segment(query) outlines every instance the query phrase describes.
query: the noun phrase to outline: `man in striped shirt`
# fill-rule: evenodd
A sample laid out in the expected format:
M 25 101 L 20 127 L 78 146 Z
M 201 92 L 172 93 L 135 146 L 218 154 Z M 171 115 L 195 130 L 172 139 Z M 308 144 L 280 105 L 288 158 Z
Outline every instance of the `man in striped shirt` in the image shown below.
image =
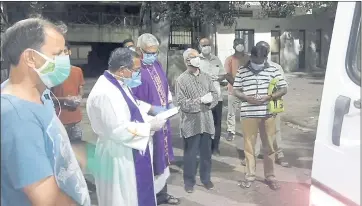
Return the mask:
M 176 96 L 177 102 L 180 107 L 180 118 L 181 122 L 180 126 L 181 134 L 184 140 L 184 173 L 183 175 L 186 193 L 187 192 L 192 194 L 194 186 L 196 183 L 195 179 L 197 168 L 197 154 L 200 154 L 200 168 L 199 172 L 201 181 L 206 189 L 213 189 L 214 186 L 210 179 L 211 169 L 211 160 L 212 152 L 211 147 L 213 135 L 215 134 L 214 122 L 212 112 L 211 110 L 218 104 L 218 93 L 214 86 L 210 76 L 200 70 L 200 60 L 199 53 L 193 49 L 187 49 L 183 55 L 187 70 L 180 75 L 176 81 Z
M 250 60 L 247 65 L 239 69 L 233 85 L 234 91 L 234 95 L 242 101 L 241 107 L 242 131 L 244 138 L 244 148 L 246 164 L 246 169 L 245 180 L 240 185 L 248 189 L 255 180 L 256 167 L 255 154 L 255 143 L 259 129 L 262 134 L 260 135 L 264 148 L 264 173 L 267 183 L 271 189 L 276 190 L 280 187 L 275 178 L 274 170 L 275 152 L 273 144 L 275 138 L 276 130 L 275 117 L 268 112 L 267 106 L 269 101 L 273 99 L 278 99 L 287 93 L 287 83 L 277 68 L 270 66 L 267 62 L 268 51 L 266 47 L 260 46 L 254 46 L 251 51 L 251 55 Z M 279 90 L 271 95 L 266 94 L 270 83 L 273 78 L 280 78 L 277 86 Z
M 289 167 L 289 163 L 285 160 L 283 151 L 281 147 L 281 140 L 282 142 L 281 135 L 281 122 L 280 115 L 276 115 L 276 137 L 274 143 L 273 143 L 276 154 L 276 163 L 284 167 Z M 268 64 L 278 69 L 278 70 L 286 81 L 287 81 L 286 76 L 285 78 L 284 72 L 282 68 L 279 64 L 274 62 L 269 59 L 268 60 Z M 258 158 L 263 159 L 263 155 L 259 152 L 262 151 L 262 145 L 260 144 L 260 140 L 257 140 L 257 142 L 256 155 Z M 267 48 L 267 49 L 269 55 L 270 50 L 270 46 L 267 42 L 263 41 L 261 41 L 256 44 L 256 46 L 262 46 Z

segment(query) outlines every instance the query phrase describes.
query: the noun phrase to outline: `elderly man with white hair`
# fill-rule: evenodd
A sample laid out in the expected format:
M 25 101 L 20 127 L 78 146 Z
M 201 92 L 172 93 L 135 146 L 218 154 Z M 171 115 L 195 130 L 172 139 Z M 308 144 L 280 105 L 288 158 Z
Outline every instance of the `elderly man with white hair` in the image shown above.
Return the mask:
M 183 55 L 187 70 L 178 77 L 176 81 L 176 98 L 181 111 L 181 122 L 180 126 L 181 130 L 181 134 L 184 140 L 184 155 L 183 159 L 184 163 L 184 176 L 183 174 L 185 191 L 191 193 L 194 191 L 195 179 L 197 168 L 197 154 L 200 154 L 200 166 L 199 170 L 201 181 L 206 189 L 213 189 L 214 185 L 211 181 L 211 162 L 212 151 L 211 149 L 212 139 L 215 132 L 213 116 L 211 109 L 218 104 L 218 93 L 215 88 L 212 80 L 210 76 L 199 69 L 200 65 L 200 60 L 199 53 L 193 49 L 187 49 Z
M 135 96 L 140 100 L 148 103 L 152 105 L 159 106 L 166 110 L 174 107 L 172 103 L 172 96 L 170 92 L 167 77 L 160 63 L 157 59 L 159 46 L 159 42 L 155 36 L 146 32 L 140 36 L 137 41 L 137 46 L 142 54 L 141 77 L 141 85 L 132 89 Z M 153 155 L 154 185 L 157 199 L 157 204 L 165 204 L 176 205 L 180 204 L 180 200 L 168 194 L 166 181 L 170 175 L 170 171 L 169 168 L 170 162 L 174 160 L 174 157 L 172 145 L 170 121 L 168 120 L 164 126 L 153 135 L 153 146 L 154 144 Z

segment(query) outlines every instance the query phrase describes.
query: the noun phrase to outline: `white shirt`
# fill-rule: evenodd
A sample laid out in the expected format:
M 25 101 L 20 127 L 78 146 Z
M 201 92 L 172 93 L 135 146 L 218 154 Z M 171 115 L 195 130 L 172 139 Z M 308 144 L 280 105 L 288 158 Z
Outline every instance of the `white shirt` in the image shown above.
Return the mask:
M 218 101 L 222 101 L 223 99 L 221 92 L 221 88 L 220 83 L 216 78 L 216 80 L 214 79 L 220 75 L 224 75 L 227 73 L 226 72 L 221 61 L 220 60 L 217 56 L 210 54 L 210 59 L 209 59 L 205 57 L 201 54 L 200 57 L 200 70 L 207 74 L 211 76 L 213 80 L 213 84 L 218 94 Z

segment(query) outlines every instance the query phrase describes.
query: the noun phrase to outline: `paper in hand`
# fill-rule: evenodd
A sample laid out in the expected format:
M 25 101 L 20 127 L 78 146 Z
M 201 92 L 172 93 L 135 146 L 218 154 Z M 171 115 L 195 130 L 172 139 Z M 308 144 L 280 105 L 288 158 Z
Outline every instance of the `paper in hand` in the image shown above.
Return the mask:
M 177 114 L 178 114 L 179 110 L 179 107 L 175 107 L 173 108 L 168 110 L 160 113 L 155 116 L 155 118 L 164 119 L 168 119 L 173 116 Z

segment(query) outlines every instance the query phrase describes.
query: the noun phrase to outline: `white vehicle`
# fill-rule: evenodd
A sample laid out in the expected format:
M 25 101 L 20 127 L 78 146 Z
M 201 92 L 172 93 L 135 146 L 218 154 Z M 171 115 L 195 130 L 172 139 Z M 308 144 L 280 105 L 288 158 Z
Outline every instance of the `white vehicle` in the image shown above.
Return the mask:
M 337 9 L 331 42 L 322 98 L 317 134 L 314 151 L 312 174 L 312 185 L 310 191 L 310 206 L 353 206 L 360 205 L 360 197 L 361 193 L 360 186 L 360 159 L 361 139 L 360 135 L 361 123 L 361 97 L 360 93 L 361 85 L 361 2 L 339 2 Z

